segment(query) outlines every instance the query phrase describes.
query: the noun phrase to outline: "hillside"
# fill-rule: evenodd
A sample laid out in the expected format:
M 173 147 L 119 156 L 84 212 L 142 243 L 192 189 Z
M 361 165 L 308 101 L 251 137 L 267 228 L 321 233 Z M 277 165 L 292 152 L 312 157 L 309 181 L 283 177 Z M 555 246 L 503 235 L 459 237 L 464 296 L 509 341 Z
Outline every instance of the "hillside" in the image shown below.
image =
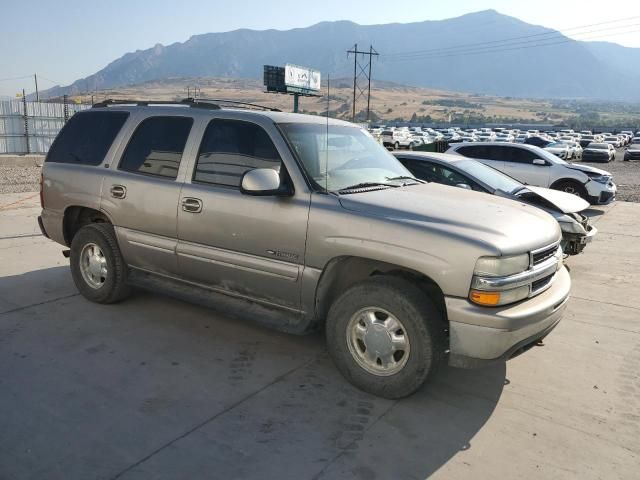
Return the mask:
M 352 59 L 348 58 L 345 51 L 356 43 L 362 47 L 371 44 L 382 54 L 373 66 L 376 79 L 418 86 L 502 96 L 568 98 L 640 99 L 640 62 L 624 61 L 638 57 L 640 49 L 631 49 L 604 42 L 593 43 L 574 41 L 537 48 L 482 52 L 455 56 L 432 53 L 438 49 L 543 34 L 554 30 L 529 24 L 492 10 L 488 10 L 441 21 L 428 21 L 405 24 L 359 25 L 348 21 L 324 22 L 308 27 L 284 31 L 272 30 L 259 31 L 244 29 L 227 32 L 197 35 L 184 42 L 127 53 L 98 72 L 67 87 L 55 87 L 46 94 L 51 95 L 117 87 L 172 77 L 210 77 L 261 78 L 263 64 L 281 65 L 287 62 L 312 66 L 335 77 L 350 77 L 353 70 Z M 416 50 L 432 51 L 407 61 L 397 55 Z
M 598 116 L 598 124 L 610 124 L 624 119 L 640 125 L 640 104 L 620 103 L 593 103 L 516 98 L 464 93 L 418 87 L 412 87 L 390 82 L 374 81 L 372 85 L 372 122 L 407 121 L 413 118 L 421 122 L 436 122 L 481 123 L 486 121 L 562 123 L 581 112 L 587 111 Z M 92 100 L 97 101 L 107 98 L 153 100 L 177 100 L 187 97 L 187 87 L 198 86 L 201 98 L 213 98 L 251 102 L 290 111 L 292 107 L 292 97 L 285 95 L 265 93 L 261 81 L 252 79 L 240 79 L 207 77 L 203 78 L 173 78 L 151 81 L 136 85 L 103 90 Z M 329 107 L 331 116 L 351 120 L 352 83 L 350 78 L 332 80 Z M 326 95 L 318 98 L 300 98 L 301 112 L 313 114 L 325 114 L 327 106 Z M 365 99 L 360 99 L 357 109 L 360 121 L 364 119 Z M 92 99 L 92 95 L 76 95 L 71 99 L 88 104 Z M 322 93 L 326 93 L 326 83 L 324 83 Z

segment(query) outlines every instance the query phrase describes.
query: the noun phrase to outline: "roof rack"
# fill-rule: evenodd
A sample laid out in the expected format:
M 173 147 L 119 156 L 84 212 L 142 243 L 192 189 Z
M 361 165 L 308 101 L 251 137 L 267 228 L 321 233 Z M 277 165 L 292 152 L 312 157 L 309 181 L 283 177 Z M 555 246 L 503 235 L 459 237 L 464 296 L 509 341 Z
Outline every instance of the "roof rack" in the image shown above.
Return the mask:
M 219 105 L 227 105 L 238 108 L 250 108 L 262 110 L 267 111 L 278 112 L 282 111 L 279 109 L 253 103 L 238 101 L 229 100 L 223 99 L 201 98 L 196 99 L 192 98 L 188 98 L 183 101 L 188 101 L 193 102 L 197 104 L 202 102 L 214 104 Z
M 181 105 L 193 107 L 196 106 L 200 108 L 220 109 L 221 107 L 218 105 L 205 102 L 202 102 L 195 106 L 193 99 L 188 98 L 188 99 L 170 101 L 162 100 L 147 100 L 125 99 L 106 99 L 100 102 L 93 104 L 91 108 L 99 108 L 118 105 L 133 105 L 138 106 L 161 105 Z
M 229 100 L 221 99 L 195 99 L 190 97 L 180 100 L 169 101 L 165 100 L 146 100 L 124 99 L 106 99 L 100 102 L 93 104 L 92 108 L 101 108 L 110 106 L 123 105 L 148 106 L 151 105 L 181 105 L 196 108 L 220 109 L 224 106 L 228 106 L 238 108 L 247 108 L 267 111 L 280 112 L 281 110 L 253 103 Z

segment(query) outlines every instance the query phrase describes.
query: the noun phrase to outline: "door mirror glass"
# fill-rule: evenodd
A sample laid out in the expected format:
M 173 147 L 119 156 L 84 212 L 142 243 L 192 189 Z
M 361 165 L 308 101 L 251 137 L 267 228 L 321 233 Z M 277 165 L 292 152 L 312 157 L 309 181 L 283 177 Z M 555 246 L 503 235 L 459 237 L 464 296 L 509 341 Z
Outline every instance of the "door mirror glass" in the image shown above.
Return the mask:
M 244 173 L 241 183 L 241 192 L 248 195 L 263 196 L 285 196 L 291 194 L 290 189 L 285 185 L 281 181 L 279 173 L 275 170 L 270 168 L 257 168 Z
M 533 162 L 534 165 L 542 166 L 546 166 L 547 165 L 545 160 L 541 159 L 534 159 Z
M 457 187 L 465 189 L 470 190 L 472 189 L 470 185 L 465 183 L 459 183 L 455 185 Z

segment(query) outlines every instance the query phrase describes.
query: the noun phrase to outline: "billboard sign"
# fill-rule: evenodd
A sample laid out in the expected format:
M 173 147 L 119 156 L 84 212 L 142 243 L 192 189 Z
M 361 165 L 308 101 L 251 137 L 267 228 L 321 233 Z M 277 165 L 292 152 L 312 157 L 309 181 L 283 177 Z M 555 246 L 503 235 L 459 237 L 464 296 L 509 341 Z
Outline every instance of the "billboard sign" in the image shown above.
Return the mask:
M 285 83 L 287 87 L 292 87 L 302 89 L 308 91 L 318 92 L 321 88 L 320 83 L 320 72 L 306 67 L 302 67 L 290 64 L 285 64 Z

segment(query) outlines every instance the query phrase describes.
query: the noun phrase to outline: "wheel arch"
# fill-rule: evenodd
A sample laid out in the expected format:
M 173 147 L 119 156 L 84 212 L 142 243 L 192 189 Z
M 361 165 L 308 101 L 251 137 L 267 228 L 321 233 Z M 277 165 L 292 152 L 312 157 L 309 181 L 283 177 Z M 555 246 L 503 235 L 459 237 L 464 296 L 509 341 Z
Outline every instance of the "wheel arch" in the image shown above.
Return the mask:
M 113 224 L 109 216 L 104 212 L 93 208 L 76 205 L 66 207 L 63 216 L 63 233 L 66 246 L 70 246 L 73 238 L 83 226 L 93 223 L 108 223 Z
M 327 314 L 333 302 L 345 291 L 353 285 L 361 281 L 376 275 L 389 275 L 403 278 L 418 286 L 423 292 L 431 298 L 439 311 L 444 322 L 448 323 L 444 294 L 439 285 L 429 276 L 408 267 L 369 258 L 352 256 L 340 256 L 332 259 L 328 262 L 322 272 L 316 288 L 314 310 L 314 315 L 317 322 L 323 324 Z

